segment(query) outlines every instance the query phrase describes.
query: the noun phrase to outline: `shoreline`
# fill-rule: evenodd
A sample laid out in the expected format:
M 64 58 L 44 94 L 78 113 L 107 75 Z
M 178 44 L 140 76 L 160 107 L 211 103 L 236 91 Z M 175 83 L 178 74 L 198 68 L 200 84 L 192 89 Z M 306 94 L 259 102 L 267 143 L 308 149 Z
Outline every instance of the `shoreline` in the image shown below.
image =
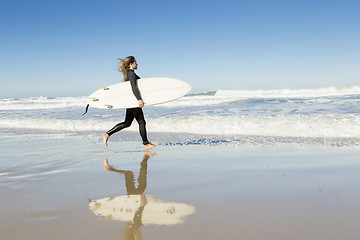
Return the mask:
M 148 134 L 152 142 L 156 142 L 162 145 L 168 146 L 183 145 L 209 145 L 213 146 L 220 145 L 240 145 L 270 146 L 286 144 L 305 145 L 310 147 L 313 146 L 324 146 L 346 148 L 360 149 L 360 138 L 340 137 L 289 137 L 269 136 L 247 135 L 223 135 L 175 133 L 152 132 Z M 1 129 L 3 137 L 2 135 L 0 142 L 13 141 L 13 140 L 18 141 L 49 139 L 79 139 L 79 141 L 87 140 L 88 141 L 97 144 L 102 143 L 102 139 L 101 135 L 104 131 L 52 131 L 32 129 L 19 129 L 15 132 L 10 129 Z M 140 138 L 138 131 L 124 130 L 119 134 L 115 134 L 109 139 L 109 143 L 114 142 L 139 142 Z

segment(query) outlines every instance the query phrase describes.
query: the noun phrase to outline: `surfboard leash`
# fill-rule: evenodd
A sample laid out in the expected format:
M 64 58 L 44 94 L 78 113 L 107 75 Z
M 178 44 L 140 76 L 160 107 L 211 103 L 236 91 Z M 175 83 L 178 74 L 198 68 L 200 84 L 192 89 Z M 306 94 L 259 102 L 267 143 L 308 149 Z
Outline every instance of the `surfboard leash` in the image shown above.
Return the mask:
M 88 112 L 89 104 L 87 104 L 85 111 L 82 115 L 83 116 Z
M 75 126 L 78 120 L 79 119 L 75 119 L 73 123 L 73 127 L 76 132 L 87 139 L 92 143 L 97 146 L 97 147 L 106 151 L 110 153 L 116 154 L 117 153 L 127 153 L 140 152 L 144 152 L 147 150 L 131 150 L 119 151 L 115 151 L 109 148 L 110 147 L 105 147 L 101 145 L 94 141 L 86 135 L 77 130 Z
M 97 146 L 97 147 L 112 153 L 114 153 L 116 152 L 112 150 L 104 147 L 105 146 L 101 146 L 96 142 L 91 139 L 87 136 L 76 129 L 76 126 L 75 126 L 78 120 L 79 119 L 75 119 L 73 123 L 73 127 L 76 132 L 82 136 L 86 138 L 95 145 Z

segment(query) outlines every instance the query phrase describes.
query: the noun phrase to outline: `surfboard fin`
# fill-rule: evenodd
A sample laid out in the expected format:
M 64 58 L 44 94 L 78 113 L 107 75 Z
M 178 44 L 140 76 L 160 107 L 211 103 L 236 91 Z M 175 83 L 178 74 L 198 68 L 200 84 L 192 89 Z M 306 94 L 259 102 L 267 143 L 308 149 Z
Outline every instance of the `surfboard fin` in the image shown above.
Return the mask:
M 103 105 L 105 106 L 109 109 L 112 109 L 114 107 L 111 105 Z
M 90 98 L 88 99 L 90 99 L 94 101 L 94 102 L 99 101 L 99 99 L 92 97 Z
M 109 90 L 109 88 L 105 86 L 102 86 L 100 87 L 104 90 Z

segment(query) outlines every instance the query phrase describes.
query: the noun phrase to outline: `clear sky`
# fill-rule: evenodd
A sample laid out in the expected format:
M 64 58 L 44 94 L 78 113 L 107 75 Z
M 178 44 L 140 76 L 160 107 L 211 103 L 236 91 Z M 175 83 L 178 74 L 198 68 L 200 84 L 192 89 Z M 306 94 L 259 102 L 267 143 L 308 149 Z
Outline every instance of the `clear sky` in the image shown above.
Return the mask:
M 192 0 L 165 1 L 82 0 L 0 0 L 0 98 L 39 96 L 85 96 L 96 90 L 99 86 L 113 84 L 122 80 L 122 74 L 116 70 L 117 64 L 115 58 L 133 55 L 137 58 L 139 64 L 138 75 L 142 77 L 170 77 L 180 79 L 192 84 L 194 93 L 224 89 L 289 89 L 354 86 L 360 86 L 360 1 L 356 0 L 215 0 L 200 1 Z

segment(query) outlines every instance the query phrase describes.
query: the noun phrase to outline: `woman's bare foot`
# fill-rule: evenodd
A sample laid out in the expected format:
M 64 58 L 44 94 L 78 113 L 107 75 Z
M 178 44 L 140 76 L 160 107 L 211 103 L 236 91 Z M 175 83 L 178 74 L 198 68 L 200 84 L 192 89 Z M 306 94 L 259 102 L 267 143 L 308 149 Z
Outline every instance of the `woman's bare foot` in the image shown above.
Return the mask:
M 107 143 L 109 136 L 107 133 L 103 133 L 102 136 L 104 145 L 107 146 L 108 146 Z
M 157 144 L 154 144 L 150 143 L 146 145 L 144 145 L 145 150 L 146 149 L 147 151 L 147 149 L 151 149 L 155 147 L 156 147 Z

